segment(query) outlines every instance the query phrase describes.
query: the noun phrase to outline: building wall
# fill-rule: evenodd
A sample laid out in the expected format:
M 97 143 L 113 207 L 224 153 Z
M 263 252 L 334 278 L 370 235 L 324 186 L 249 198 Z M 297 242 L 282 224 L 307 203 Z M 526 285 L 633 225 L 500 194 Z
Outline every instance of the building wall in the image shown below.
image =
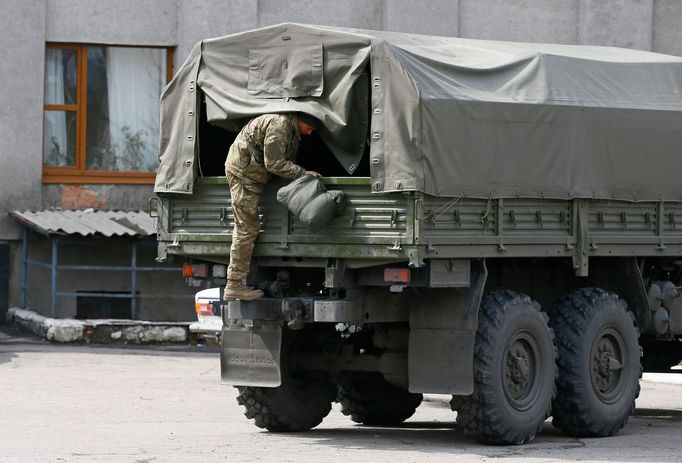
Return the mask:
M 33 210 L 52 207 L 70 208 L 145 209 L 152 191 L 151 185 L 43 185 L 41 181 L 42 149 L 44 54 L 45 41 L 160 46 L 175 46 L 175 67 L 179 67 L 199 40 L 288 21 L 372 29 L 382 29 L 417 33 L 491 39 L 622 46 L 682 55 L 682 0 L 427 0 L 416 2 L 395 0 L 171 0 L 0 0 L 0 74 L 3 78 L 0 95 L 0 240 L 11 243 L 10 305 L 18 302 L 20 228 L 6 216 L 10 210 Z
M 35 209 L 41 207 L 41 188 L 43 97 L 43 74 L 45 49 L 46 9 L 45 0 L 24 0 L 20 1 L 2 0 L 0 6 L 0 73 L 3 83 L 0 87 L 0 169 L 0 240 L 14 240 L 19 238 L 20 228 L 7 217 L 7 211 L 15 209 Z

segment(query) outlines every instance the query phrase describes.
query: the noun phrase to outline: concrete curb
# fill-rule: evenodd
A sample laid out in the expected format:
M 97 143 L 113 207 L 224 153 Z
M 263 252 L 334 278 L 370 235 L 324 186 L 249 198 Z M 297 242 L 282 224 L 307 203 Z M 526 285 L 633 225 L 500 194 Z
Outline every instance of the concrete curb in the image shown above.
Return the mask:
M 155 322 L 131 320 L 110 320 L 106 319 L 92 320 L 56 319 L 43 316 L 30 310 L 17 308 L 10 308 L 6 315 L 6 324 L 14 330 L 31 332 L 51 342 L 61 343 L 80 342 L 92 342 L 106 344 L 138 344 L 179 343 L 186 344 L 190 342 L 189 322 Z

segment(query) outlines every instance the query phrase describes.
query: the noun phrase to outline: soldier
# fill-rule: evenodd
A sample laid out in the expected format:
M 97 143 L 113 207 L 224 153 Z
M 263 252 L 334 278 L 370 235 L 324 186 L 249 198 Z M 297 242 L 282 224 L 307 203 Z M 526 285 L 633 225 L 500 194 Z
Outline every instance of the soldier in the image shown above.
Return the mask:
M 254 300 L 263 296 L 263 291 L 245 286 L 243 280 L 248 275 L 253 248 L 260 229 L 258 210 L 259 197 L 271 173 L 291 180 L 308 173 L 319 177 L 317 172 L 305 170 L 294 162 L 299 146 L 301 135 L 309 135 L 314 132 L 318 123 L 317 119 L 302 113 L 287 113 L 285 114 L 267 114 L 256 117 L 246 124 L 239 133 L 229 150 L 225 166 L 227 179 L 231 194 L 233 212 L 235 221 L 230 252 L 230 259 L 224 296 L 228 300 L 240 299 L 245 300 Z

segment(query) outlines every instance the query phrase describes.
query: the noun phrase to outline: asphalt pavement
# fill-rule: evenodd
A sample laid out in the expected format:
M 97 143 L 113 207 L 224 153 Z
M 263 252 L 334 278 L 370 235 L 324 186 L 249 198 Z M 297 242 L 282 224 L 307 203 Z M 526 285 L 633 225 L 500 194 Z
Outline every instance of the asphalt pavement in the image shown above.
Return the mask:
M 2 400 L 0 417 L 0 462 L 350 462 L 573 462 L 682 462 L 682 373 L 645 375 L 636 413 L 617 436 L 598 439 L 577 439 L 563 435 L 548 423 L 532 443 L 508 448 L 482 446 L 464 435 L 456 426 L 445 396 L 428 395 L 416 414 L 400 427 L 391 428 L 358 426 L 341 414 L 337 404 L 319 427 L 307 433 L 278 434 L 265 432 L 252 425 L 235 401 L 236 389 L 221 384 L 218 353 L 204 348 L 107 348 L 90 345 L 54 345 L 30 336 L 19 336 L 0 330 L 0 388 Z

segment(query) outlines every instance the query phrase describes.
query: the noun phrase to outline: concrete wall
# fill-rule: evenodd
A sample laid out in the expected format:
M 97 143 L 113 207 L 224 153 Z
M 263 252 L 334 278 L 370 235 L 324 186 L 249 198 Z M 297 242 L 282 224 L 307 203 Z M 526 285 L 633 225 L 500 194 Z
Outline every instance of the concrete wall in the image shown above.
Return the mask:
M 71 0 L 47 0 L 47 26 L 46 37 L 47 41 L 130 45 L 171 46 L 176 45 L 178 16 L 177 0 L 117 0 L 113 1 Z
M 145 272 L 138 272 L 137 283 L 137 291 L 142 297 L 138 298 L 137 319 L 165 321 L 182 321 L 195 319 L 195 315 L 192 295 L 199 289 L 187 287 L 179 266 L 165 265 L 171 271 Z M 58 261 L 59 265 L 120 266 L 131 266 L 131 244 L 129 239 L 121 238 L 102 239 L 60 244 L 58 248 Z M 126 292 L 131 290 L 131 273 L 124 271 L 74 270 L 59 270 L 57 279 L 58 291 Z M 49 269 L 31 265 L 28 276 L 30 289 L 27 293 L 27 307 L 46 316 L 51 316 L 51 300 L 49 291 L 51 287 L 51 278 Z M 30 232 L 29 258 L 47 263 L 51 262 L 51 248 L 50 241 L 42 235 Z M 73 318 L 76 314 L 76 296 L 63 296 L 57 298 L 57 306 L 56 317 L 61 318 Z M 156 246 L 138 245 L 137 262 L 138 267 L 157 267 L 161 265 L 155 262 Z M 11 283 L 18 297 L 20 285 L 18 278 Z M 165 296 L 160 298 L 150 298 L 151 295 Z M 16 299 L 12 305 L 19 305 Z M 21 259 L 16 254 L 15 259 Z
M 654 4 L 653 17 L 652 49 L 657 52 L 678 55 L 682 56 L 682 1 L 678 0 L 656 0 Z
M 526 0 L 508 0 L 501 2 L 494 0 L 460 0 L 459 7 L 459 35 L 463 37 L 502 40 L 539 42 L 572 43 L 576 42 L 579 3 L 575 0 L 545 0 L 537 2 Z
M 292 0 L 285 2 L 278 0 L 182 0 L 179 7 L 176 63 L 181 64 L 195 43 L 202 39 L 219 36 L 287 21 L 370 29 L 381 29 L 425 34 L 501 40 L 620 46 L 682 55 L 682 1 L 677 0 L 427 0 L 416 2 L 401 0 Z
M 174 0 L 0 0 L 0 74 L 3 78 L 0 95 L 0 240 L 11 242 L 12 269 L 10 301 L 18 301 L 20 228 L 7 217 L 7 212 L 15 209 L 32 210 L 51 207 L 74 208 L 145 209 L 152 189 L 150 185 L 41 185 L 44 58 L 45 41 L 162 46 L 176 46 L 175 65 L 179 67 L 197 41 L 287 21 L 371 29 L 382 29 L 417 33 L 491 39 L 622 46 L 682 55 L 682 0 L 424 0 L 420 2 L 401 0 Z
M 42 138 L 43 116 L 43 79 L 46 20 L 45 0 L 0 1 L 0 74 L 2 81 L 0 88 L 0 175 L 0 240 L 10 240 L 19 238 L 20 228 L 7 217 L 7 211 L 17 209 L 35 209 L 40 207 L 41 201 Z
M 180 64 L 184 61 L 195 44 L 206 38 L 217 37 L 258 27 L 257 13 L 258 9 L 258 2 L 254 0 L 180 0 L 179 5 L 179 18 L 177 36 L 176 64 Z

